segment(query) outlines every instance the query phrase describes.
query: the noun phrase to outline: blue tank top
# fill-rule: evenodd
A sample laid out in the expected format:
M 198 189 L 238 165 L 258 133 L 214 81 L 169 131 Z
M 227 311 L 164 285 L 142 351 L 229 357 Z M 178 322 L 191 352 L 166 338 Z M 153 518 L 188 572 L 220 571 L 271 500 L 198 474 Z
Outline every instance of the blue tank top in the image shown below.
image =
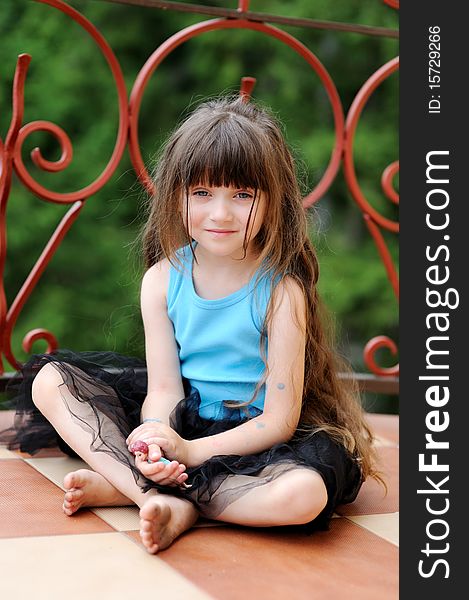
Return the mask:
M 194 288 L 192 275 L 193 257 L 190 247 L 186 246 L 177 252 L 183 268 L 170 266 L 170 277 L 167 298 L 168 315 L 173 324 L 178 348 L 182 375 L 199 391 L 201 400 L 199 415 L 210 420 L 227 416 L 226 410 L 220 410 L 225 400 L 246 402 L 251 399 L 257 383 L 263 374 L 265 367 L 260 355 L 260 331 L 265 316 L 270 290 L 267 280 L 263 277 L 256 286 L 256 272 L 247 285 L 228 296 L 213 300 L 204 299 L 198 296 Z M 265 393 L 264 384 L 252 405 L 263 411 Z

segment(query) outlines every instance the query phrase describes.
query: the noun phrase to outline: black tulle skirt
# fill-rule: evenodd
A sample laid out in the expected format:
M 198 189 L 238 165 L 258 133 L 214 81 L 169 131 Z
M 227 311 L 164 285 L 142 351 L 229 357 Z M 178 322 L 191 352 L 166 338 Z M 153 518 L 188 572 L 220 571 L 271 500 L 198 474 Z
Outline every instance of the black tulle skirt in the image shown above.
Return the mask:
M 326 529 L 336 505 L 352 502 L 356 497 L 362 483 L 361 471 L 357 460 L 341 445 L 335 442 L 323 431 L 297 432 L 289 442 L 277 444 L 266 451 L 246 456 L 232 455 L 214 456 L 199 466 L 187 469 L 189 487 L 161 486 L 144 477 L 135 467 L 133 456 L 129 453 L 125 440 L 140 423 L 140 410 L 146 395 L 147 379 L 145 364 L 141 359 L 103 351 L 79 352 L 63 349 L 50 354 L 33 355 L 20 372 L 8 385 L 7 394 L 16 411 L 13 429 L 0 435 L 9 447 L 33 454 L 43 448 L 59 446 L 66 454 L 75 455 L 32 402 L 31 391 L 33 381 L 38 372 L 46 363 L 51 362 L 60 373 L 66 387 L 59 386 L 63 400 L 73 420 L 90 434 L 90 446 L 93 451 L 108 453 L 131 470 L 138 485 L 145 491 L 155 487 L 160 492 L 179 496 L 190 500 L 204 518 L 215 518 L 231 503 L 258 486 L 272 481 L 287 471 L 301 467 L 314 470 L 322 476 L 328 492 L 328 502 L 321 514 L 312 522 L 303 527 L 307 530 Z M 186 397 L 177 404 L 170 417 L 170 425 L 184 438 L 190 440 L 226 431 L 260 414 L 256 407 L 228 408 L 221 403 L 215 419 L 204 419 L 199 414 L 200 396 L 185 380 Z

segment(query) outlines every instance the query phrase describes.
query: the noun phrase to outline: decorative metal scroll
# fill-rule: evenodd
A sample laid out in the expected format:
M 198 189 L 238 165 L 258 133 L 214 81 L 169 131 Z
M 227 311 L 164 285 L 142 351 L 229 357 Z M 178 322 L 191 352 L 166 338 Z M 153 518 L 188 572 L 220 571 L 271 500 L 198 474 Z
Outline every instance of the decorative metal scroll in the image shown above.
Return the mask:
M 358 93 L 345 119 L 341 99 L 331 76 L 315 54 L 293 36 L 278 28 L 259 20 L 259 16 L 249 12 L 249 0 L 238 0 L 237 18 L 219 18 L 201 22 L 181 30 L 161 44 L 149 58 L 138 74 L 128 101 L 122 70 L 111 48 L 96 27 L 80 13 L 62 0 L 34 0 L 59 10 L 83 28 L 96 44 L 104 57 L 112 74 L 117 91 L 119 115 L 119 125 L 113 152 L 101 174 L 82 189 L 66 193 L 59 193 L 42 186 L 28 171 L 22 159 L 23 142 L 32 132 L 46 131 L 60 143 L 61 155 L 57 161 L 46 160 L 38 147 L 31 152 L 31 160 L 42 171 L 54 172 L 63 171 L 71 164 L 73 153 L 72 142 L 65 131 L 56 124 L 41 120 L 23 124 L 24 94 L 27 72 L 31 57 L 26 54 L 19 55 L 14 77 L 12 99 L 12 118 L 4 143 L 0 137 L 0 375 L 4 374 L 3 356 L 15 370 L 21 366 L 11 347 L 12 333 L 19 315 L 52 257 L 77 218 L 86 201 L 106 184 L 118 166 L 127 144 L 136 175 L 150 192 L 153 185 L 141 155 L 138 134 L 138 123 L 140 106 L 147 84 L 158 67 L 171 52 L 190 39 L 214 30 L 243 29 L 252 30 L 275 39 L 288 46 L 307 63 L 319 78 L 328 98 L 333 116 L 335 137 L 329 162 L 320 181 L 303 200 L 305 208 L 318 201 L 334 181 L 342 161 L 348 188 L 363 214 L 368 229 L 375 243 L 394 292 L 398 298 L 398 276 L 382 234 L 383 229 L 397 234 L 399 225 L 380 214 L 369 204 L 360 187 L 355 172 L 353 146 L 355 132 L 361 113 L 369 98 L 382 81 L 392 74 L 398 67 L 398 59 L 390 61 L 371 76 Z M 13 171 L 26 188 L 43 201 L 71 205 L 45 247 L 10 307 L 8 307 L 3 282 L 6 253 L 6 212 Z M 381 376 L 398 375 L 398 365 L 387 369 L 379 366 L 375 359 L 376 349 L 385 347 L 396 355 L 398 347 L 387 336 L 378 336 L 369 341 L 364 350 L 365 363 L 372 373 Z M 39 339 L 47 341 L 47 353 L 52 351 L 60 345 L 54 335 L 43 327 L 27 332 L 23 340 L 23 350 L 30 354 L 34 342 Z M 394 162 L 384 171 L 381 182 L 384 195 L 393 203 L 398 203 L 398 196 L 393 186 L 393 179 L 398 171 L 398 163 Z M 241 80 L 240 93 L 248 100 L 255 84 L 255 78 L 246 77 Z M 381 0 L 393 8 L 399 8 L 399 0 Z M 312 21 L 309 25 L 327 28 L 327 24 Z M 292 18 L 274 17 L 278 23 L 286 22 Z M 330 29 L 339 29 L 331 23 Z
M 364 107 L 369 98 L 383 80 L 397 70 L 399 61 L 395 58 L 383 66 L 370 77 L 362 87 L 356 96 L 351 106 L 347 117 L 345 131 L 346 138 L 343 157 L 345 178 L 349 189 L 353 197 L 361 209 L 368 229 L 374 240 L 386 270 L 387 275 L 397 299 L 399 299 L 398 276 L 390 254 L 380 228 L 396 233 L 399 231 L 399 223 L 388 219 L 382 215 L 371 206 L 365 197 L 360 187 L 355 173 L 353 149 L 354 136 L 359 118 Z M 399 374 L 398 365 L 390 368 L 383 368 L 378 366 L 375 361 L 375 354 L 378 349 L 383 348 L 389 349 L 393 355 L 397 355 L 397 346 L 390 338 L 381 335 L 374 338 L 365 345 L 364 358 L 365 363 L 372 373 L 382 376 L 394 376 Z M 392 186 L 393 177 L 397 174 L 399 168 L 398 162 L 394 162 L 385 169 L 381 180 L 383 191 L 388 199 L 397 205 L 399 201 L 398 194 Z

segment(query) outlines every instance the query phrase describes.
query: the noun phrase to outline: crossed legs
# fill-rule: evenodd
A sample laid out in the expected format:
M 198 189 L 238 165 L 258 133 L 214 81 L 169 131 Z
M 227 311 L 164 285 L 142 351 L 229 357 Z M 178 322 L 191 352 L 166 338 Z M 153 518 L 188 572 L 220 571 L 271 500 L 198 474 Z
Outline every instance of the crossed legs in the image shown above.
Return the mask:
M 111 506 L 135 504 L 140 507 L 140 536 L 148 552 L 155 553 L 169 546 L 175 538 L 195 524 L 199 515 L 192 502 L 153 490 L 144 493 L 136 483 L 130 469 L 103 452 L 93 452 L 90 448 L 90 435 L 74 421 L 64 403 L 79 403 L 65 386 L 61 373 L 49 362 L 39 371 L 33 383 L 32 394 L 34 403 L 54 427 L 59 434 L 94 471 L 83 469 L 67 474 L 64 480 L 65 493 L 64 502 L 64 511 L 68 516 L 85 506 Z M 214 520 L 259 527 L 307 523 L 312 520 L 322 511 L 327 501 L 327 491 L 320 475 L 308 469 L 298 468 L 283 474 L 269 483 L 256 487 L 226 507 Z M 235 483 L 235 475 L 230 484 Z

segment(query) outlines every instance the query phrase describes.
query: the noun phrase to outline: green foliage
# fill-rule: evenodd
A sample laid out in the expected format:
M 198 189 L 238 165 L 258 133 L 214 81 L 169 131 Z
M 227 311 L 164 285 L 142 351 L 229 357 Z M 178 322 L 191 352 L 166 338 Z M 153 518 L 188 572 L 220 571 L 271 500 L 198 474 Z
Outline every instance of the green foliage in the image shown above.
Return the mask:
M 139 287 L 143 267 L 132 243 L 141 224 L 140 207 L 143 195 L 126 152 L 112 179 L 94 196 L 87 200 L 79 218 L 56 253 L 21 313 L 14 330 L 12 346 L 20 361 L 27 357 L 20 347 L 25 333 L 42 326 L 55 334 L 61 346 L 79 350 L 108 349 L 143 356 L 143 334 L 139 308 Z M 27 76 L 24 123 L 41 118 L 57 124 L 71 137 L 74 153 L 72 164 L 62 172 L 47 173 L 35 168 L 28 155 L 38 145 L 45 158 L 57 160 L 61 151 L 53 136 L 38 133 L 25 140 L 22 156 L 29 171 L 38 182 L 55 191 L 68 192 L 84 188 L 98 177 L 111 157 L 118 128 L 117 94 L 108 65 L 92 39 L 63 13 L 38 1 L 3 0 L 0 15 L 0 134 L 3 140 L 11 114 L 11 89 L 17 54 L 28 51 L 33 59 Z M 259 32 L 235 30 L 213 31 L 181 45 L 161 63 L 146 87 L 139 116 L 139 135 L 143 158 L 150 165 L 158 146 L 191 103 L 220 92 L 238 90 L 242 75 L 257 77 L 254 97 L 273 108 L 283 122 L 308 190 L 318 182 L 326 169 L 334 144 L 334 124 L 330 101 L 317 75 L 294 50 Z M 362 368 L 361 348 L 373 335 L 388 334 L 397 342 L 397 306 L 382 263 L 341 174 L 315 209 L 312 230 L 321 259 L 320 292 L 337 319 L 341 341 L 356 368 Z M 115 51 L 123 71 L 129 95 L 141 66 L 161 43 L 184 27 L 203 20 L 202 16 L 89 0 L 69 2 L 95 25 Z M 279 26 L 293 35 L 315 53 L 335 82 L 345 115 L 360 87 L 377 69 L 398 53 L 398 40 L 352 33 Z M 364 109 L 354 143 L 357 177 L 368 202 L 389 219 L 397 220 L 397 207 L 384 197 L 379 183 L 383 169 L 397 158 L 397 75 L 392 76 L 378 88 Z M 10 305 L 57 224 L 70 207 L 41 201 L 15 179 L 7 209 L 8 251 L 5 274 L 7 299 Z M 252 0 L 252 11 L 392 28 L 397 29 L 398 14 L 380 1 Z M 393 235 L 385 236 L 397 264 L 397 241 Z M 203 3 L 235 8 L 237 2 L 207 1 Z M 37 341 L 32 351 L 44 351 L 45 344 Z

